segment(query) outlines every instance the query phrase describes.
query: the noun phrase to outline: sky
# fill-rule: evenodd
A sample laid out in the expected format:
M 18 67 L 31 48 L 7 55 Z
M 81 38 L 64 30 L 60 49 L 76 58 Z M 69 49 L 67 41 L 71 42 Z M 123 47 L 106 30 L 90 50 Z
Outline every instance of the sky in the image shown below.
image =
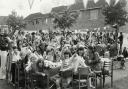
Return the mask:
M 45 13 L 49 13 L 53 7 L 59 6 L 62 5 L 69 5 L 74 3 L 74 0 L 34 0 L 34 1 L 33 5 L 31 9 L 30 8 L 28 1 L 28 0 L 0 0 L 0 9 L 1 13 L 0 11 L 0 16 L 9 16 L 7 15 L 11 14 L 12 11 L 16 11 L 18 15 L 26 17 L 27 16 L 32 13 L 36 13 L 38 12 Z M 31 1 L 33 0 L 30 0 Z

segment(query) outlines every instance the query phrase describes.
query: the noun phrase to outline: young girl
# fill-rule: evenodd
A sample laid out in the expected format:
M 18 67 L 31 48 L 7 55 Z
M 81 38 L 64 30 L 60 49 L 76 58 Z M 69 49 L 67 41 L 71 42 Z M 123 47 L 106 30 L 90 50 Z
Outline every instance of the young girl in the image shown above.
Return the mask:
M 13 85 L 15 82 L 15 70 L 16 64 L 15 63 L 19 60 L 21 59 L 20 54 L 20 53 L 17 48 L 18 47 L 13 47 L 12 62 L 11 67 L 12 80 Z
M 61 67 L 60 72 L 61 78 L 62 76 L 61 80 L 63 84 L 62 83 L 63 86 L 61 87 L 66 87 L 64 88 L 68 87 L 68 86 L 70 83 L 72 79 L 72 68 L 73 70 L 72 62 L 70 58 L 71 57 L 71 53 L 70 50 L 66 50 L 64 53 L 64 58 L 63 58 Z M 58 89 L 60 89 L 59 86 Z

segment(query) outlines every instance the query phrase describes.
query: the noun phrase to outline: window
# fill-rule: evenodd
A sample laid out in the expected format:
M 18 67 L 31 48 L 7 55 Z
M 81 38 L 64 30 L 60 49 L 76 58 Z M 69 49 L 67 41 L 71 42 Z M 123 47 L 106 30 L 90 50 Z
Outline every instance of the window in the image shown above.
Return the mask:
M 36 23 L 37 24 L 39 24 L 39 20 L 37 18 Z
M 55 18 L 52 18 L 51 21 L 52 24 L 54 24 L 54 22 Z
M 44 24 L 45 20 L 43 18 L 42 20 L 42 24 Z
M 48 19 L 46 17 L 45 23 L 47 24 L 48 23 Z
M 94 20 L 98 19 L 98 10 L 90 10 L 90 20 Z
M 82 18 L 83 11 L 82 10 L 79 14 L 79 18 Z

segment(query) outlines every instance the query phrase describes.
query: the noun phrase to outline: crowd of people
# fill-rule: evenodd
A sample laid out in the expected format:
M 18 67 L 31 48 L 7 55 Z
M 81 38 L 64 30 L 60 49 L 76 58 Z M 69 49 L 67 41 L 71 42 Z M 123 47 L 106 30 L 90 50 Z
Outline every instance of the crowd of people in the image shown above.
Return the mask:
M 11 75 L 8 75 L 9 76 L 13 76 L 8 79 L 8 80 L 14 84 L 15 82 L 15 67 L 16 67 L 15 63 L 18 61 L 22 61 L 22 63 L 26 66 L 22 69 L 24 70 L 28 73 L 30 72 L 38 75 L 38 86 L 43 87 L 44 87 L 43 82 L 45 85 L 45 79 L 44 79 L 46 75 L 45 70 L 52 69 L 59 69 L 58 73 L 54 74 L 56 75 L 51 76 L 55 81 L 57 88 L 58 89 L 60 89 L 61 85 L 60 85 L 62 77 L 64 77 L 67 83 L 67 84 L 66 88 L 71 82 L 73 78 L 71 73 L 73 72 L 73 77 L 78 78 L 78 68 L 80 67 L 89 68 L 90 73 L 95 73 L 92 71 L 96 71 L 101 70 L 102 66 L 102 58 L 108 58 L 116 56 L 119 54 L 123 54 L 126 58 L 128 54 L 127 50 L 125 47 L 122 53 L 123 36 L 122 32 L 119 37 L 119 42 L 117 45 L 116 40 L 116 36 L 114 32 L 94 32 L 78 33 L 67 31 L 69 32 L 52 32 L 52 31 L 47 33 L 41 32 L 43 31 L 29 33 L 29 32 L 20 31 L 16 34 L 12 36 L 8 36 L 7 32 L 6 31 L 3 33 L 1 33 L 0 38 L 0 54 L 1 58 L 0 73 L 0 79 L 4 79 L 7 77 L 7 71 Z M 94 87 L 92 82 L 91 76 L 89 79 L 89 85 L 90 87 Z M 119 47 L 116 46 L 119 44 Z M 85 77 L 87 76 L 82 76 Z

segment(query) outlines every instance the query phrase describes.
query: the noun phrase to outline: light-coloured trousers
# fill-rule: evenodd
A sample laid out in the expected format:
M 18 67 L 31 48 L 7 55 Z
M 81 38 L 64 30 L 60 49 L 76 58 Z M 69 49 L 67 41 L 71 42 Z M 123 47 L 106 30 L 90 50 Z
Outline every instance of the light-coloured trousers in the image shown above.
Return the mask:
M 0 79 L 5 79 L 6 77 L 6 66 L 7 54 L 9 52 L 5 51 L 2 51 L 0 50 L 1 63 L 0 70 Z

